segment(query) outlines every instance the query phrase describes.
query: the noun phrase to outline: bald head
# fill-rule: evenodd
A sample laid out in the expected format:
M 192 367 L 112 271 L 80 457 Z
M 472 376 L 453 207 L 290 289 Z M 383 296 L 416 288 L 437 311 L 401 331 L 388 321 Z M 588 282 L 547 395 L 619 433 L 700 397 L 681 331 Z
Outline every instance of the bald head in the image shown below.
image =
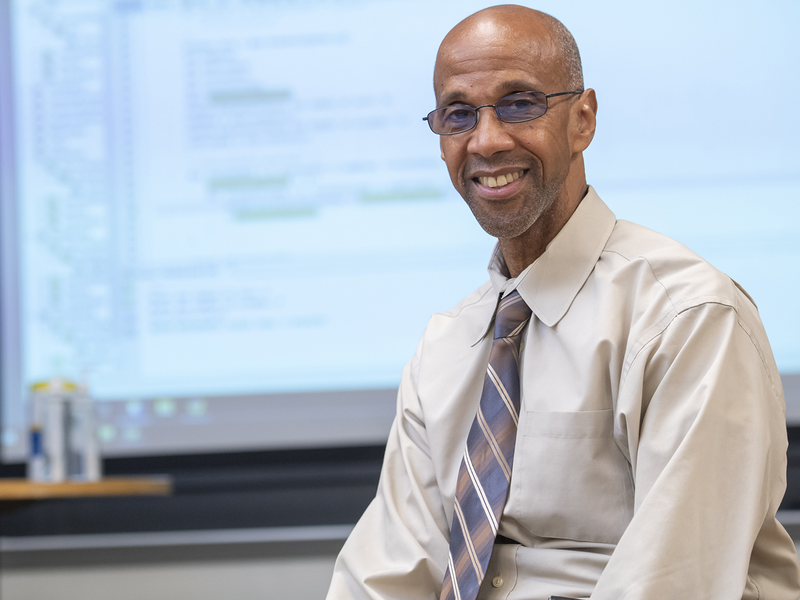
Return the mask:
M 454 50 L 468 43 L 476 47 L 497 45 L 498 40 L 512 40 L 520 55 L 533 55 L 551 71 L 565 90 L 582 90 L 584 85 L 580 55 L 574 38 L 562 23 L 548 14 L 518 5 L 501 5 L 484 9 L 468 17 L 455 26 L 444 39 L 437 55 L 434 77 L 435 88 L 440 74 L 440 67 L 452 59 Z

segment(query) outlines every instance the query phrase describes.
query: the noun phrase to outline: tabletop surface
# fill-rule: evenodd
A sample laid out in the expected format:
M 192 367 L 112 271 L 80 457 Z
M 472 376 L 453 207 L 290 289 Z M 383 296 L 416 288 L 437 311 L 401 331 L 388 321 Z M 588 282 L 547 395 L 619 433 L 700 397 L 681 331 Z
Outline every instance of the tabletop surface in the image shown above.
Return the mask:
M 26 479 L 0 479 L 0 500 L 33 500 L 55 498 L 102 496 L 155 495 L 169 495 L 172 490 L 172 482 L 169 476 L 152 476 L 150 477 L 135 477 L 105 478 L 99 481 L 88 482 L 74 481 L 67 481 L 54 483 L 30 481 Z

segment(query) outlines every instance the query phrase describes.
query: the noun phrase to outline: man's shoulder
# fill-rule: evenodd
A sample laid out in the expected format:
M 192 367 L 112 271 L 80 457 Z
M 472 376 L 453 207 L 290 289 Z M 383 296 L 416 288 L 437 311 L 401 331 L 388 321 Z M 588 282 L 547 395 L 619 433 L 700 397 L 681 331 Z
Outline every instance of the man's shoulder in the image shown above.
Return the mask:
M 492 284 L 488 281 L 449 310 L 434 314 L 430 318 L 417 348 L 414 361 L 418 376 L 418 390 L 421 395 L 431 386 L 438 386 L 440 382 L 458 381 L 464 374 L 465 365 L 471 361 L 492 319 L 496 304 L 496 300 Z M 432 395 L 441 400 L 441 391 Z
M 632 275 L 641 285 L 644 279 L 659 287 L 677 310 L 700 303 L 715 302 L 739 308 L 743 297 L 752 301 L 743 289 L 728 276 L 717 269 L 707 261 L 678 241 L 639 225 L 626 221 L 618 220 L 604 251 L 604 255 L 619 257 L 615 268 Z
M 429 341 L 447 335 L 462 335 L 468 338 L 472 337 L 476 339 L 480 336 L 493 314 L 496 302 L 491 282 L 486 282 L 462 300 L 450 310 L 434 314 L 430 319 L 424 335 Z

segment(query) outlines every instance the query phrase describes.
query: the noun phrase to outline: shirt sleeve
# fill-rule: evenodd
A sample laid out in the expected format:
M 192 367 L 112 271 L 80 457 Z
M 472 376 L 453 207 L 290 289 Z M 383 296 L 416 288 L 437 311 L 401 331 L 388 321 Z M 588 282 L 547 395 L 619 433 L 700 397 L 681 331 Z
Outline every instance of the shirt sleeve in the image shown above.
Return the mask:
M 446 519 L 431 458 L 427 434 L 417 393 L 417 379 L 422 342 L 415 356 L 404 369 L 398 396 L 398 410 L 389 437 L 376 498 L 370 504 L 346 542 L 335 564 L 328 600 L 381 600 L 436 599 L 441 588 L 449 545 L 448 540 L 449 524 Z
M 758 317 L 745 319 L 731 306 L 709 302 L 680 311 L 663 330 L 651 333 L 651 339 L 643 339 L 622 379 L 617 406 L 617 427 L 627 439 L 622 449 L 629 454 L 635 483 L 634 515 L 591 596 L 596 600 L 672 600 L 676 598 L 738 600 L 744 597 L 797 600 L 798 567 L 794 545 L 774 518 L 785 489 L 786 449 L 785 408 L 778 374 Z

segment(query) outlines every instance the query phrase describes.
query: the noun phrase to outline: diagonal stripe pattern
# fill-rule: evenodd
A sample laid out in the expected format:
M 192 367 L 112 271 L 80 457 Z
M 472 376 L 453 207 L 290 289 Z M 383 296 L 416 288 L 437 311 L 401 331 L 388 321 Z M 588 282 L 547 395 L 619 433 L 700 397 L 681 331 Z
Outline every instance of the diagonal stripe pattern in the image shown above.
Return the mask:
M 498 525 L 507 497 L 512 468 L 520 405 L 519 357 L 522 332 L 531 315 L 531 311 L 516 290 L 499 302 L 496 315 L 493 341 L 479 407 L 469 433 L 457 481 L 454 513 L 450 537 L 450 553 L 440 600 L 474 600 L 482 583 L 495 541 Z

